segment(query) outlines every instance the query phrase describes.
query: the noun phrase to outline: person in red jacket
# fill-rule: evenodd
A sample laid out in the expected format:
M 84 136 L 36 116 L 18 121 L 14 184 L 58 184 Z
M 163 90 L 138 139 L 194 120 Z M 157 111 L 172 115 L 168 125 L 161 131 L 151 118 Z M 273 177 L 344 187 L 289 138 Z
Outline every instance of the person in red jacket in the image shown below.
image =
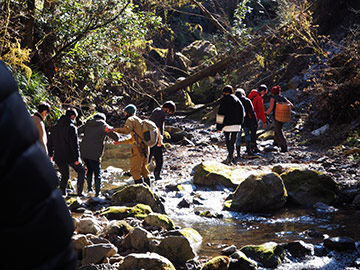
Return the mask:
M 257 119 L 262 121 L 263 123 L 264 129 L 266 126 L 266 119 L 264 106 L 263 101 L 263 97 L 268 91 L 267 85 L 263 84 L 256 90 L 256 89 L 251 90 L 248 97 L 252 102 Z M 251 146 L 253 152 L 257 152 L 259 151 L 257 147 L 256 141 L 256 137 L 253 138 L 251 144 L 252 144 L 252 148 Z

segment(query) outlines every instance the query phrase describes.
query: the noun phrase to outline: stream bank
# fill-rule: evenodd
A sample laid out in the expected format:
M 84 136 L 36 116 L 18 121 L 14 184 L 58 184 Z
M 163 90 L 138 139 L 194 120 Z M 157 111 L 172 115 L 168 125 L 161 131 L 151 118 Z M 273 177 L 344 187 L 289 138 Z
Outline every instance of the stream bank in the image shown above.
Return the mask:
M 332 251 L 324 246 L 324 237 L 351 237 L 357 245 L 360 238 L 358 227 L 360 219 L 359 213 L 352 203 L 352 199 L 358 194 L 358 164 L 356 160 L 345 160 L 342 151 L 336 150 L 324 151 L 319 148 L 299 145 L 296 137 L 288 133 L 289 141 L 289 153 L 283 153 L 265 150 L 270 144 L 269 140 L 264 140 L 260 144 L 263 151 L 259 157 L 254 159 L 240 158 L 237 164 L 230 166 L 234 169 L 239 168 L 243 170 L 244 178 L 253 173 L 270 172 L 275 165 L 280 165 L 285 168 L 294 167 L 312 169 L 328 173 L 341 187 L 340 195 L 333 206 L 316 208 L 287 205 L 283 209 L 270 213 L 253 214 L 223 210 L 223 202 L 234 190 L 223 186 L 207 187 L 193 185 L 194 167 L 202 162 L 210 160 L 221 162 L 226 156 L 226 150 L 223 145 L 221 135 L 214 133 L 212 126 L 200 124 L 196 121 L 181 120 L 177 119 L 171 131 L 182 139 L 165 151 L 164 158 L 165 162 L 161 181 L 153 181 L 151 188 L 164 204 L 166 213 L 173 221 L 178 228 L 192 228 L 198 231 L 202 238 L 202 243 L 193 248 L 198 256 L 198 262 L 183 266 L 179 266 L 175 269 L 200 269 L 201 264 L 216 256 L 220 255 L 225 247 L 235 245 L 238 249 L 246 245 L 258 245 L 269 242 L 275 242 L 282 245 L 303 241 L 312 245 L 313 252 L 301 259 L 296 259 L 286 256 L 276 269 L 353 269 L 356 265 L 356 259 L 360 257 L 357 249 L 343 252 Z M 113 190 L 133 183 L 131 178 L 123 176 L 123 172 L 128 170 L 128 148 L 117 148 L 108 144 L 102 165 L 104 169 L 103 180 L 103 191 L 106 197 L 98 203 L 93 199 L 86 197 L 80 200 L 80 205 L 90 208 L 97 217 L 102 209 L 107 208 Z M 135 225 L 141 225 L 142 221 L 126 220 Z M 258 264 L 259 269 L 265 266 Z M 88 199 L 95 202 L 88 203 Z

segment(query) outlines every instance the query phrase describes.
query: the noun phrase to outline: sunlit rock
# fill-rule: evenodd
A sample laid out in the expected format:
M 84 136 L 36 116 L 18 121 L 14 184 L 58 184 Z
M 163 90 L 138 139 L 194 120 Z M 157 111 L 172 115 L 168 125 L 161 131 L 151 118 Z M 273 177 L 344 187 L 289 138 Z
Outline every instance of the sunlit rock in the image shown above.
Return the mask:
M 213 258 L 202 266 L 201 269 L 202 270 L 227 270 L 229 267 L 230 261 L 229 257 L 225 256 L 218 256 Z
M 279 175 L 275 173 L 268 173 L 270 174 L 251 175 L 242 182 L 237 188 L 234 193 L 230 196 L 230 200 L 227 200 L 224 205 L 225 209 L 238 211 L 249 212 L 262 212 L 271 211 L 275 210 L 280 209 L 285 205 L 287 198 L 287 193 L 283 182 Z
M 245 246 L 240 249 L 246 256 L 256 261 L 262 265 L 263 267 L 270 268 L 275 268 L 281 263 L 285 256 L 285 252 L 284 249 L 274 242 L 268 242 L 261 245 L 249 245 Z
M 143 270 L 141 269 L 150 270 L 176 270 L 172 263 L 166 258 L 158 254 L 154 253 L 132 253 L 125 257 L 123 261 L 119 266 L 118 270 L 129 270 L 127 269 L 136 270 Z
M 111 201 L 111 205 L 116 206 L 121 206 L 125 204 L 136 204 L 140 203 L 144 204 L 149 205 L 154 212 L 165 213 L 165 209 L 163 204 L 155 194 L 151 191 L 149 187 L 141 184 L 133 185 L 128 186 L 113 194 Z

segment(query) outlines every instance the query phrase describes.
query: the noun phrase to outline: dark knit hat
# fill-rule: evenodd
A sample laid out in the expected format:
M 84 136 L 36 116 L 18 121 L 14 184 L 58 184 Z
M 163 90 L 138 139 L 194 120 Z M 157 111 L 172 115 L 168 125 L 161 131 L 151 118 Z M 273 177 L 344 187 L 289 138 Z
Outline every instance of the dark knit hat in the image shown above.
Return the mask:
M 135 105 L 131 104 L 127 105 L 124 109 L 124 111 L 128 113 L 129 115 L 133 115 L 136 114 L 136 110 L 137 110 Z

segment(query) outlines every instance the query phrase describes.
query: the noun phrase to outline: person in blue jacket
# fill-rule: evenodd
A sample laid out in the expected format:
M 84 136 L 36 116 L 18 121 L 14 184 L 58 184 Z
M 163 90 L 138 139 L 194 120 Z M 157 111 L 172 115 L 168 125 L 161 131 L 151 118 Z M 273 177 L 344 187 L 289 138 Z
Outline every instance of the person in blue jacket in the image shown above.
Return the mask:
M 0 132 L 1 136 L 0 145 L 0 179 L 2 190 L 0 202 L 2 206 L 1 241 L 3 248 L 0 255 L 0 260 L 7 263 L 11 269 L 62 270 L 76 270 L 76 259 L 73 251 L 71 238 L 74 230 L 73 222 L 61 193 L 57 187 L 58 183 L 56 173 L 39 140 L 39 134 L 19 93 L 17 85 L 11 73 L 4 63 L 0 61 Z

